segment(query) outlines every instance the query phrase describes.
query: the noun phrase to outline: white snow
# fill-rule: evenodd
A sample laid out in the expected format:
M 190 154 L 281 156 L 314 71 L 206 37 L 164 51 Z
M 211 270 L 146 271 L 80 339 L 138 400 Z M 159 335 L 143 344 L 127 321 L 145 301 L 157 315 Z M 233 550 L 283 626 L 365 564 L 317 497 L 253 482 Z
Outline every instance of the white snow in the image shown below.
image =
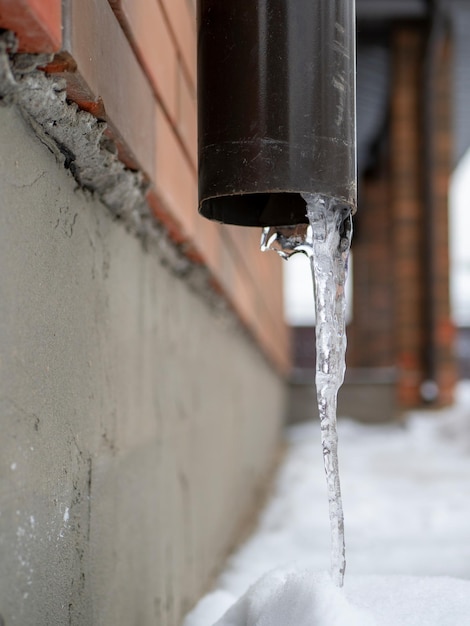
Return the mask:
M 450 216 L 451 280 L 451 296 L 454 321 L 459 325 L 466 326 L 470 324 L 470 251 L 467 234 L 470 227 L 470 213 L 468 209 L 469 201 L 470 175 L 470 151 L 469 149 L 460 162 L 452 177 L 450 191 Z
M 329 577 L 329 520 L 318 422 L 297 426 L 288 431 L 289 451 L 278 476 L 275 494 L 261 517 L 257 531 L 230 559 L 213 592 L 205 596 L 185 620 L 184 626 L 293 626 L 469 626 L 470 619 L 470 383 L 460 384 L 456 405 L 449 410 L 411 413 L 403 425 L 365 426 L 344 419 L 339 422 L 339 456 L 345 518 L 347 566 L 344 589 L 336 589 Z

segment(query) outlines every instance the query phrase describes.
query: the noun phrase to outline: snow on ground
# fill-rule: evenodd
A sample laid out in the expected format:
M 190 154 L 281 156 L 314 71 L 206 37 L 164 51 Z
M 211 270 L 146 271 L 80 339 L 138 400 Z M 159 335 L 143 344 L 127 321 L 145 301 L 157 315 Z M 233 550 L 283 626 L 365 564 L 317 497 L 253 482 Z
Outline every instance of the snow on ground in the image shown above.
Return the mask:
M 213 592 L 205 597 L 187 617 L 183 626 L 260 626 L 470 626 L 470 386 L 468 382 L 460 385 L 456 405 L 447 411 L 410 413 L 404 425 L 364 426 L 345 419 L 339 423 L 339 450 L 345 524 L 347 559 L 345 587 L 340 590 L 334 587 L 329 578 L 329 523 L 318 422 L 296 426 L 288 430 L 289 452 L 279 474 L 274 495 L 261 517 L 257 531 L 230 559 Z

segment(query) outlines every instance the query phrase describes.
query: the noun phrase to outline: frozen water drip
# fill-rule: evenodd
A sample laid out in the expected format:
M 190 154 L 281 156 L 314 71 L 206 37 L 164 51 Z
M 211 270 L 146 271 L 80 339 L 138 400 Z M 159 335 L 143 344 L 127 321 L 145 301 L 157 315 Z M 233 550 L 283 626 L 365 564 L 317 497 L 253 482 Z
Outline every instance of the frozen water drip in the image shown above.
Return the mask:
M 303 252 L 310 258 L 314 288 L 316 320 L 316 389 L 321 428 L 321 438 L 328 495 L 331 537 L 331 576 L 338 588 L 343 585 L 345 568 L 344 518 L 342 505 L 338 459 L 338 439 L 336 423 L 337 393 L 344 379 L 346 342 L 345 321 L 346 312 L 345 287 L 352 230 L 351 207 L 332 198 L 318 194 L 302 194 L 307 206 L 307 214 L 310 224 L 284 228 L 274 227 L 264 229 L 261 244 L 261 250 L 273 249 L 286 259 L 296 252 Z
M 314 282 L 316 323 L 316 348 L 317 352 L 316 371 L 317 398 L 320 418 L 323 455 L 328 494 L 332 549 L 331 554 L 331 572 L 336 586 L 343 586 L 345 566 L 344 518 L 342 504 L 338 460 L 338 439 L 336 423 L 337 394 L 344 379 L 346 342 L 345 321 L 346 310 L 345 295 L 345 283 L 352 230 L 349 210 L 332 199 L 311 194 L 303 197 L 307 203 L 307 213 L 312 230 L 312 253 L 310 260 Z

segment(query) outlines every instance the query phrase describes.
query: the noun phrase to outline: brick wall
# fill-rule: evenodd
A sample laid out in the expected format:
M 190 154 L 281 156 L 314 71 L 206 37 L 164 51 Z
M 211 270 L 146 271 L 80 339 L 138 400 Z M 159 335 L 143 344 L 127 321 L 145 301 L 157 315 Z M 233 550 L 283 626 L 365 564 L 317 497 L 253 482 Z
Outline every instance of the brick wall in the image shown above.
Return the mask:
M 282 316 L 281 266 L 277 257 L 259 252 L 259 231 L 220 226 L 201 218 L 197 213 L 196 45 L 195 0 L 66 0 L 61 7 L 61 0 L 0 0 L 0 26 L 14 30 L 18 34 L 20 49 L 31 52 L 58 52 L 45 71 L 67 80 L 67 98 L 108 123 L 108 133 L 118 146 L 120 157 L 130 168 L 142 171 L 149 184 L 148 203 L 153 216 L 165 225 L 172 239 L 192 261 L 207 266 L 211 274 L 214 288 L 223 293 L 240 318 L 274 364 L 284 373 L 289 367 L 289 336 Z

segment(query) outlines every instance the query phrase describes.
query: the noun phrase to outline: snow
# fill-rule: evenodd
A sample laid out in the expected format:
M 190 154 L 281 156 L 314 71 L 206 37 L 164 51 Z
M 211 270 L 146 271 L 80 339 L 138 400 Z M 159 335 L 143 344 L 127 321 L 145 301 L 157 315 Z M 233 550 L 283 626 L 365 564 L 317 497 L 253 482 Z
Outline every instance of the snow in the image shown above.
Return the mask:
M 469 149 L 460 162 L 452 177 L 450 191 L 450 215 L 451 273 L 451 295 L 453 314 L 456 323 L 461 326 L 468 326 L 470 322 L 470 251 L 467 234 L 470 227 L 470 213 L 468 209 L 468 204 L 470 181 L 470 151 Z
M 288 430 L 289 450 L 278 477 L 274 495 L 261 517 L 256 533 L 231 557 L 213 592 L 204 597 L 186 619 L 183 626 L 367 626 L 470 626 L 470 382 L 459 386 L 456 405 L 448 410 L 411 413 L 403 424 L 380 426 L 361 425 L 346 419 L 339 422 L 339 453 L 345 520 L 347 566 L 344 589 L 336 589 L 329 577 L 329 520 L 318 422 L 299 425 Z

